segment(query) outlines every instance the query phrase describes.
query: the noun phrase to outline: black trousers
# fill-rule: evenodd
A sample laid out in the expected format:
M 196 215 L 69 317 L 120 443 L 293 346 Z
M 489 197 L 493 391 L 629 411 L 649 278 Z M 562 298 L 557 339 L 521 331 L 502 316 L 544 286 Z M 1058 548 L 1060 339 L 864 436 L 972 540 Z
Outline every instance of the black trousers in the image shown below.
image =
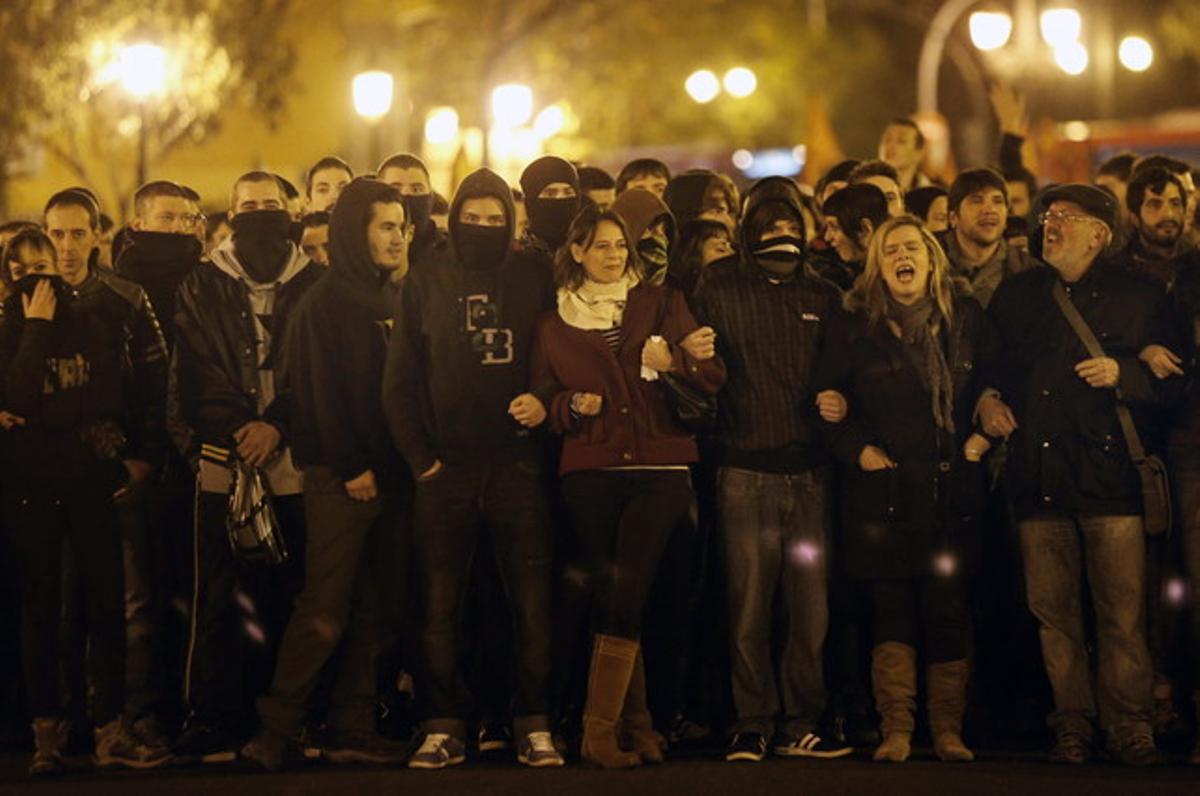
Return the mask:
M 572 513 L 578 544 L 583 556 L 593 597 L 593 627 L 596 632 L 632 639 L 640 638 L 646 600 L 671 533 L 689 512 L 693 496 L 687 470 L 597 470 L 569 474 L 562 479 L 563 492 Z
M 124 579 L 121 538 L 107 479 L 98 478 L 93 483 L 83 478 L 53 490 L 6 488 L 3 500 L 6 531 L 16 565 L 21 606 L 21 659 L 32 717 L 60 717 L 63 708 L 59 677 L 62 652 L 60 642 L 64 549 L 69 546 L 83 600 L 83 621 L 91 641 L 90 654 L 95 689 L 94 718 L 98 727 L 118 717 L 124 709 L 126 636 L 124 618 Z
M 482 458 L 470 462 L 446 463 L 434 478 L 417 483 L 414 520 L 414 553 L 421 586 L 423 613 L 424 691 L 427 716 L 426 730 L 464 737 L 472 699 L 464 678 L 460 635 L 472 563 L 481 526 L 489 534 L 511 611 L 513 630 L 512 654 L 516 685 L 513 708 L 514 732 L 519 735 L 548 728 L 548 701 L 551 627 L 549 606 L 552 546 L 540 466 L 532 461 L 492 461 Z
M 875 643 L 898 642 L 924 650 L 924 661 L 930 664 L 961 660 L 968 656 L 970 624 L 965 583 L 961 577 L 922 576 L 924 577 L 871 580 L 870 585 L 874 609 Z
M 197 493 L 194 550 L 193 614 L 185 675 L 185 698 L 196 718 L 236 733 L 249 733 L 255 699 L 266 691 L 275 668 L 276 656 L 295 601 L 303 586 L 305 549 L 304 509 L 302 495 L 275 496 L 274 506 L 290 557 L 284 564 L 270 567 L 237 561 L 232 553 L 225 526 L 227 499 L 224 494 Z

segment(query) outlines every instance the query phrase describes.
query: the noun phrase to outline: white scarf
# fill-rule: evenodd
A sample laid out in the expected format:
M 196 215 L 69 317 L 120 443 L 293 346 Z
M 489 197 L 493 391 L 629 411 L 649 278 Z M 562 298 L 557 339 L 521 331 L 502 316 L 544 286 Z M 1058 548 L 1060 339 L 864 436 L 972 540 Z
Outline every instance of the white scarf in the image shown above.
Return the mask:
M 586 278 L 577 290 L 558 289 L 558 313 L 567 325 L 584 330 L 608 330 L 620 325 L 629 290 L 638 284 L 638 277 L 631 271 L 627 271 L 620 281 L 609 283 L 599 283 Z

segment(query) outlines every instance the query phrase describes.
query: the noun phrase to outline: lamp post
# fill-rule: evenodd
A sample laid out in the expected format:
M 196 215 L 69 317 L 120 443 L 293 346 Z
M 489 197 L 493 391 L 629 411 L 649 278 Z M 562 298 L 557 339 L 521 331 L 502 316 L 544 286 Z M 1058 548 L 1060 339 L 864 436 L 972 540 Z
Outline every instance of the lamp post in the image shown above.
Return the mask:
M 739 99 L 747 97 L 757 90 L 757 76 L 750 68 L 740 66 L 729 69 L 722 78 L 718 78 L 717 74 L 708 69 L 700 69 L 690 74 L 684 84 L 685 91 L 697 104 L 706 104 L 716 99 L 723 89 L 728 95 Z
M 379 123 L 391 110 L 394 96 L 394 78 L 391 73 L 379 70 L 372 70 L 359 73 L 353 78 L 351 87 L 355 112 L 367 122 L 369 129 L 369 163 L 376 164 L 382 158 Z
M 138 113 L 138 137 L 137 182 L 140 187 L 147 181 L 149 149 L 148 101 L 154 96 L 160 95 L 165 91 L 167 79 L 167 53 L 162 47 L 148 43 L 139 43 L 124 47 L 119 51 L 117 67 L 121 86 L 137 101 Z

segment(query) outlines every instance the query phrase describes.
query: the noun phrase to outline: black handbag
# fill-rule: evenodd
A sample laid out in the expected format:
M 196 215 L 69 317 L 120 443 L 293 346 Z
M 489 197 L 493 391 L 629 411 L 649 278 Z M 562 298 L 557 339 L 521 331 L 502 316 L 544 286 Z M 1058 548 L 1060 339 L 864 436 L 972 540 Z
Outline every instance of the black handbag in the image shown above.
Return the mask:
M 1139 475 L 1143 500 L 1144 527 L 1147 534 L 1156 535 L 1169 531 L 1172 523 L 1172 510 L 1168 475 L 1166 466 L 1160 457 L 1146 454 L 1127 405 L 1118 400 L 1116 410 L 1129 453 Z M 1060 281 L 1056 281 L 1053 291 L 1054 298 L 1063 314 L 1092 357 L 1099 358 L 1106 356 L 1101 346 L 1089 327 L 1067 296 Z
M 717 397 L 694 387 L 669 372 L 659 371 L 658 376 L 671 411 L 676 420 L 687 430 L 695 434 L 706 434 L 715 431 L 717 424 L 718 408 Z M 657 333 L 661 334 L 673 288 L 666 287 L 655 326 Z

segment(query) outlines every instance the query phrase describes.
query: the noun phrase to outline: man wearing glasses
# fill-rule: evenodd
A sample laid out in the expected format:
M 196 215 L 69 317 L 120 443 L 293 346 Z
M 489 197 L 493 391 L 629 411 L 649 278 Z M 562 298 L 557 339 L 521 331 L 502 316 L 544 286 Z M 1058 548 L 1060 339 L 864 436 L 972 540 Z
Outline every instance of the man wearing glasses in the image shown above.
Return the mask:
M 1043 196 L 1044 261 L 1051 267 L 1030 269 L 1003 281 L 988 307 L 999 338 L 995 352 L 981 356 L 984 380 L 997 390 L 980 400 L 980 422 L 987 435 L 1008 438 L 1007 477 L 1019 527 L 1029 607 L 1038 621 L 1042 650 L 1056 705 L 1048 721 L 1057 738 L 1050 759 L 1062 763 L 1084 763 L 1092 756 L 1096 719 L 1106 735 L 1109 754 L 1120 764 L 1151 765 L 1161 761 L 1150 729 L 1152 669 L 1145 636 L 1145 550 L 1140 482 L 1118 420 L 1117 402 L 1127 406 L 1142 437 L 1152 414 L 1171 404 L 1183 386 L 1183 378 L 1156 379 L 1138 354 L 1151 343 L 1174 349 L 1179 344 L 1162 288 L 1126 274 L 1101 257 L 1111 243 L 1119 212 L 1113 197 L 1091 186 L 1072 184 L 1053 188 Z M 1099 688 L 1092 688 L 1080 589 L 1085 570 L 1096 619 Z M 1054 296 L 1060 290 L 1098 340 L 1104 356 L 1092 357 Z

